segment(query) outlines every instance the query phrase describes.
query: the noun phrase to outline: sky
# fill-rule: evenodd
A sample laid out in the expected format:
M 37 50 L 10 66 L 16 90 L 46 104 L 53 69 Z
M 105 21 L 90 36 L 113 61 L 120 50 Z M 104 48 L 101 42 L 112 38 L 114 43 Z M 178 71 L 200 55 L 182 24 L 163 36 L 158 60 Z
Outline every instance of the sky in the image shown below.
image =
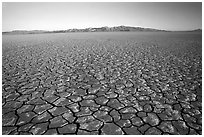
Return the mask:
M 18 3 L 10 2 L 2 2 L 2 31 L 23 30 L 62 30 L 74 28 L 80 28 L 99 27 L 106 26 L 110 27 L 124 25 L 129 26 L 160 29 L 167 30 L 190 30 L 202 28 L 202 3 L 200 2 L 189 3 L 185 2 L 177 3 L 168 3 L 148 2 L 144 3 L 140 2 L 126 2 L 128 3 L 120 2 L 111 2 L 97 3 L 79 2 L 74 3 L 68 2 L 60 2 L 56 3 L 50 2 L 26 2 L 16 2 Z

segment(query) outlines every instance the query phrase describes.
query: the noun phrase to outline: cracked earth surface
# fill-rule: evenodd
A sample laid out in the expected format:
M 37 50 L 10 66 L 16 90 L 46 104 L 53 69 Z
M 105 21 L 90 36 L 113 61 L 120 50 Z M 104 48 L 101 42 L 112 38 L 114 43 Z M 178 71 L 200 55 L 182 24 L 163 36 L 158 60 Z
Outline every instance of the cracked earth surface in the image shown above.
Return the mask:
M 97 134 L 116 135 L 128 134 L 133 135 L 145 135 L 170 134 L 182 135 L 189 134 L 197 135 L 202 134 L 202 76 L 201 74 L 202 50 L 201 36 L 196 34 L 165 34 L 161 33 L 156 34 L 112 33 L 82 33 L 74 34 L 47 34 L 25 35 L 3 35 L 2 60 L 2 134 L 28 135 L 31 134 L 39 135 L 64 134 L 93 135 Z

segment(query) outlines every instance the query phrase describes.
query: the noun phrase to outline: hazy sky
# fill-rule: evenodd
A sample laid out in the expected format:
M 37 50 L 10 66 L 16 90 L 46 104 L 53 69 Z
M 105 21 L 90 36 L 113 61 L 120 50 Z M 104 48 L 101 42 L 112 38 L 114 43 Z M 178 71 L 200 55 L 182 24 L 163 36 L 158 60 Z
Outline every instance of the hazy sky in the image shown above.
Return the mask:
M 137 2 L 129 3 L 131 2 L 125 3 L 120 2 L 116 3 L 62 3 L 29 3 L 5 3 L 5 1 L 2 5 L 3 8 L 2 19 L 3 26 L 2 31 L 19 30 L 55 30 L 75 28 L 99 27 L 104 26 L 109 26 L 109 27 L 121 25 L 135 26 L 169 30 L 188 30 L 202 28 L 202 6 L 201 2 L 199 3 L 141 3 Z

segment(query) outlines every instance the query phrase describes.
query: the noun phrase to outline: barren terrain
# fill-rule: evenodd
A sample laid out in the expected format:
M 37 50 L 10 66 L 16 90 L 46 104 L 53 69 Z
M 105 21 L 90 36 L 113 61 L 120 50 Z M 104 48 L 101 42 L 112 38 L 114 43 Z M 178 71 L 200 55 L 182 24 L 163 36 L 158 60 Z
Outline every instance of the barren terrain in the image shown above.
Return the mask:
M 17 35 L 3 35 L 2 54 L 2 134 L 79 134 L 83 135 L 88 134 L 100 134 L 115 135 L 128 134 L 135 135 L 146 134 L 150 135 L 155 134 L 172 134 L 181 135 L 190 134 L 194 135 L 202 133 L 202 42 L 201 33 L 187 32 L 89 32 L 85 33 L 39 34 Z

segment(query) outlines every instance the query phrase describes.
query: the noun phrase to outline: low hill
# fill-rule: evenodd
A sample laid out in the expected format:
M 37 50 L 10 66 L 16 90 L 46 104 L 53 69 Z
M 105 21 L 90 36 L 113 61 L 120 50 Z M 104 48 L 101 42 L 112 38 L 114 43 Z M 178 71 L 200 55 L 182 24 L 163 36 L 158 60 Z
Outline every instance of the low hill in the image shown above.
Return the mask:
M 6 32 L 2 32 L 2 34 L 33 34 L 50 33 L 61 33 L 78 32 L 122 32 L 126 31 L 133 32 L 167 32 L 166 30 L 162 30 L 150 28 L 135 27 L 127 26 L 117 26 L 113 27 L 103 27 L 93 28 L 77 29 L 58 30 L 53 31 L 39 30 L 17 30 Z M 197 31 L 202 32 L 201 28 L 196 30 L 192 30 L 188 31 L 185 32 L 193 32 Z

